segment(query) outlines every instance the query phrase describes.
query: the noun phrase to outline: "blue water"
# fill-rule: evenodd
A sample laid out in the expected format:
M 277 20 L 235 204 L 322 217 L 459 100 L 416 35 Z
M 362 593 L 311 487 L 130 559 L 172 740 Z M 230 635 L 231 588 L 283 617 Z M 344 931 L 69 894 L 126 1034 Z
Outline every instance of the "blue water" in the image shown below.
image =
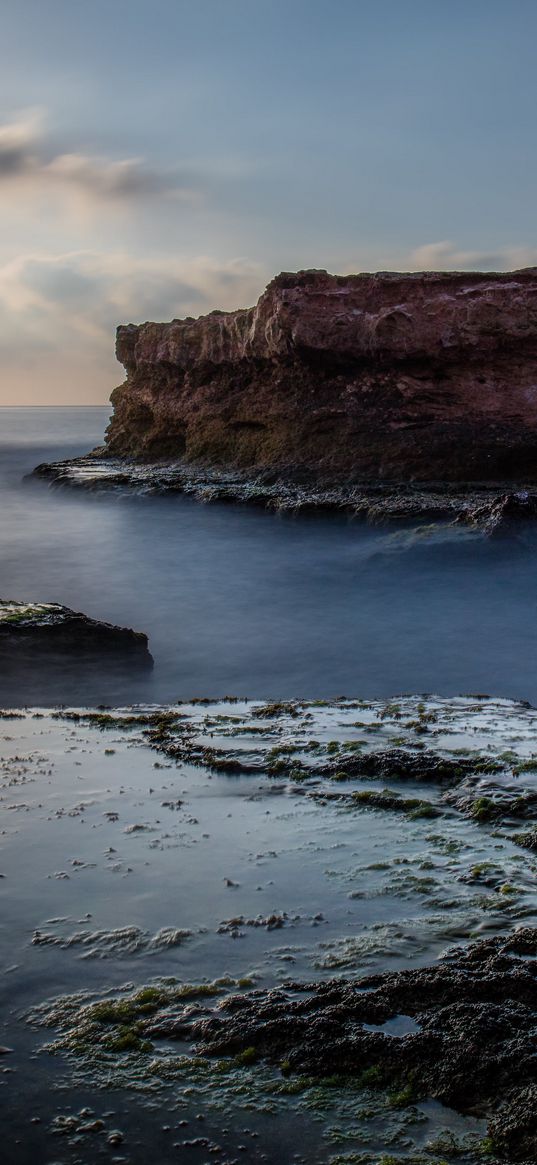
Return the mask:
M 156 664 L 152 674 L 82 672 L 75 664 L 59 676 L 38 665 L 30 676 L 0 676 L 0 701 L 13 703 L 166 701 L 195 696 L 235 694 L 256 697 L 331 697 L 337 695 L 389 696 L 402 691 L 427 691 L 445 694 L 478 691 L 537 700 L 537 536 L 530 527 L 517 538 L 491 543 L 465 534 L 425 533 L 399 526 L 375 528 L 342 516 L 281 516 L 240 505 L 202 505 L 185 497 L 138 497 L 53 490 L 44 481 L 22 482 L 37 462 L 78 455 L 102 441 L 108 408 L 0 409 L 0 597 L 60 602 L 100 618 L 146 631 Z

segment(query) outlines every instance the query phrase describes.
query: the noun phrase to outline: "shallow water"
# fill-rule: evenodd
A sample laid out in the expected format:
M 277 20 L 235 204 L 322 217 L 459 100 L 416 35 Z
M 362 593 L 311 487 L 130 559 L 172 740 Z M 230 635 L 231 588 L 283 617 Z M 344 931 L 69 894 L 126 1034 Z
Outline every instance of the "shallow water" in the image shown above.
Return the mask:
M 275 986 L 289 976 L 309 981 L 339 974 L 353 975 L 428 963 L 452 945 L 507 930 L 535 915 L 535 861 L 512 841 L 510 830 L 479 826 L 442 804 L 440 787 L 403 781 L 404 795 L 427 797 L 440 806 L 441 815 L 433 821 L 343 805 L 312 793 L 334 790 L 334 782 L 313 778 L 305 783 L 268 775 L 267 764 L 274 746 L 304 750 L 309 741 L 332 756 L 335 742 L 385 748 L 401 732 L 416 745 L 415 700 L 387 713 L 383 705 L 304 707 L 296 713 L 260 718 L 250 703 L 175 707 L 177 734 L 191 727 L 195 741 L 258 761 L 257 774 L 228 776 L 170 758 L 149 745 L 140 723 L 122 728 L 121 712 L 101 727 L 84 716 L 27 713 L 0 721 L 0 792 L 3 823 L 0 854 L 2 1023 L 0 1043 L 14 1050 L 0 1059 L 0 1085 L 10 1138 L 9 1165 L 48 1161 L 66 1165 L 112 1158 L 104 1133 L 59 1134 L 55 1119 L 74 1116 L 87 1104 L 109 1132 L 119 1126 L 124 1138 L 117 1160 L 142 1165 L 157 1148 L 161 1162 L 175 1161 L 182 1141 L 206 1137 L 223 1148 L 218 1160 L 331 1163 L 343 1152 L 364 1152 L 363 1164 L 374 1165 L 388 1149 L 403 1161 L 443 1132 L 469 1140 L 454 1156 L 465 1165 L 480 1159 L 470 1146 L 484 1136 L 485 1124 L 428 1101 L 401 1111 L 377 1094 L 316 1084 L 292 1095 L 281 1095 L 281 1073 L 258 1065 L 218 1075 L 211 1066 L 173 1069 L 174 1056 L 189 1052 L 187 1046 L 161 1043 L 141 1066 L 136 1057 L 121 1054 L 104 1066 L 45 1050 L 59 1030 L 26 1023 L 27 1014 L 48 1000 L 82 991 L 81 1003 L 131 984 L 137 988 L 168 975 L 188 984 L 227 976 L 259 986 Z M 536 713 L 506 702 L 431 702 L 430 744 L 442 752 L 473 748 L 525 759 L 533 754 Z M 384 1025 L 393 1039 L 413 1030 L 407 1016 L 398 1016 Z M 194 1144 L 181 1150 L 196 1165 L 211 1159 L 206 1146 Z M 536 771 L 524 771 L 524 787 L 535 788 Z M 251 924 L 277 915 L 282 925 Z M 361 785 L 357 779 L 345 782 L 345 792 Z
M 531 527 L 512 539 L 490 542 L 462 531 L 429 530 L 400 526 L 375 528 L 342 516 L 280 516 L 243 505 L 201 504 L 186 497 L 140 497 L 55 491 L 43 481 L 21 482 L 38 462 L 81 454 L 101 441 L 109 409 L 0 409 L 0 594 L 6 598 L 61 602 L 94 616 L 146 631 L 156 664 L 152 675 L 64 673 L 0 678 L 0 703 L 165 701 L 195 696 L 236 694 L 262 698 L 331 697 L 338 695 L 389 696 L 399 691 L 486 692 L 537 701 L 536 536 Z

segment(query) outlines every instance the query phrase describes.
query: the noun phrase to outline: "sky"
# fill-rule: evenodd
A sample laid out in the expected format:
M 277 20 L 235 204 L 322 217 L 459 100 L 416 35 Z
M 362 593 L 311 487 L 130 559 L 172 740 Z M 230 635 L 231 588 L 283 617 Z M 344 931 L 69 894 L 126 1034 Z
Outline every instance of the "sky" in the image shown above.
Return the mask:
M 531 0 L 222 0 L 0 0 L 0 404 L 100 404 L 124 375 L 113 354 L 117 323 L 172 318 L 252 305 L 275 273 L 313 267 L 344 273 L 368 270 L 501 269 L 537 264 L 537 68 L 537 4 Z

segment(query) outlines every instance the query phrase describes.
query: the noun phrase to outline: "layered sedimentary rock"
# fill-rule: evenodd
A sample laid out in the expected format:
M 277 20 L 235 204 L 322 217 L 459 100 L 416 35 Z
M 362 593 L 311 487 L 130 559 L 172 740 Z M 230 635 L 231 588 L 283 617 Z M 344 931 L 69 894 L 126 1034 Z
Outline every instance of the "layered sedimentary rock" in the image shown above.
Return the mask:
M 107 435 L 107 454 L 155 459 L 164 458 L 275 473 L 290 480 L 347 482 L 396 481 L 537 481 L 537 267 L 509 273 L 438 273 L 332 276 L 321 270 L 279 275 L 271 282 L 254 308 L 159 324 L 125 325 L 117 330 L 117 356 L 127 370 L 127 380 L 113 394 L 114 413 Z

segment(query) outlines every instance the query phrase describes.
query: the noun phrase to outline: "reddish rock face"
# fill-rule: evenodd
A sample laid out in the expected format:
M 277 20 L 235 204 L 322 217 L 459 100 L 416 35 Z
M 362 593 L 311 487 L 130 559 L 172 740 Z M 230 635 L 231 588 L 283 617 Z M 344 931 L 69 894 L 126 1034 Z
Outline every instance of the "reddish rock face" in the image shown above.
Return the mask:
M 127 381 L 112 394 L 114 413 L 107 436 L 107 452 L 140 457 L 180 457 L 193 461 L 271 471 L 298 480 L 537 481 L 537 268 L 502 274 L 439 273 L 332 276 L 321 270 L 278 275 L 269 285 L 254 308 L 161 324 L 128 325 L 117 328 L 117 356 L 127 369 Z

